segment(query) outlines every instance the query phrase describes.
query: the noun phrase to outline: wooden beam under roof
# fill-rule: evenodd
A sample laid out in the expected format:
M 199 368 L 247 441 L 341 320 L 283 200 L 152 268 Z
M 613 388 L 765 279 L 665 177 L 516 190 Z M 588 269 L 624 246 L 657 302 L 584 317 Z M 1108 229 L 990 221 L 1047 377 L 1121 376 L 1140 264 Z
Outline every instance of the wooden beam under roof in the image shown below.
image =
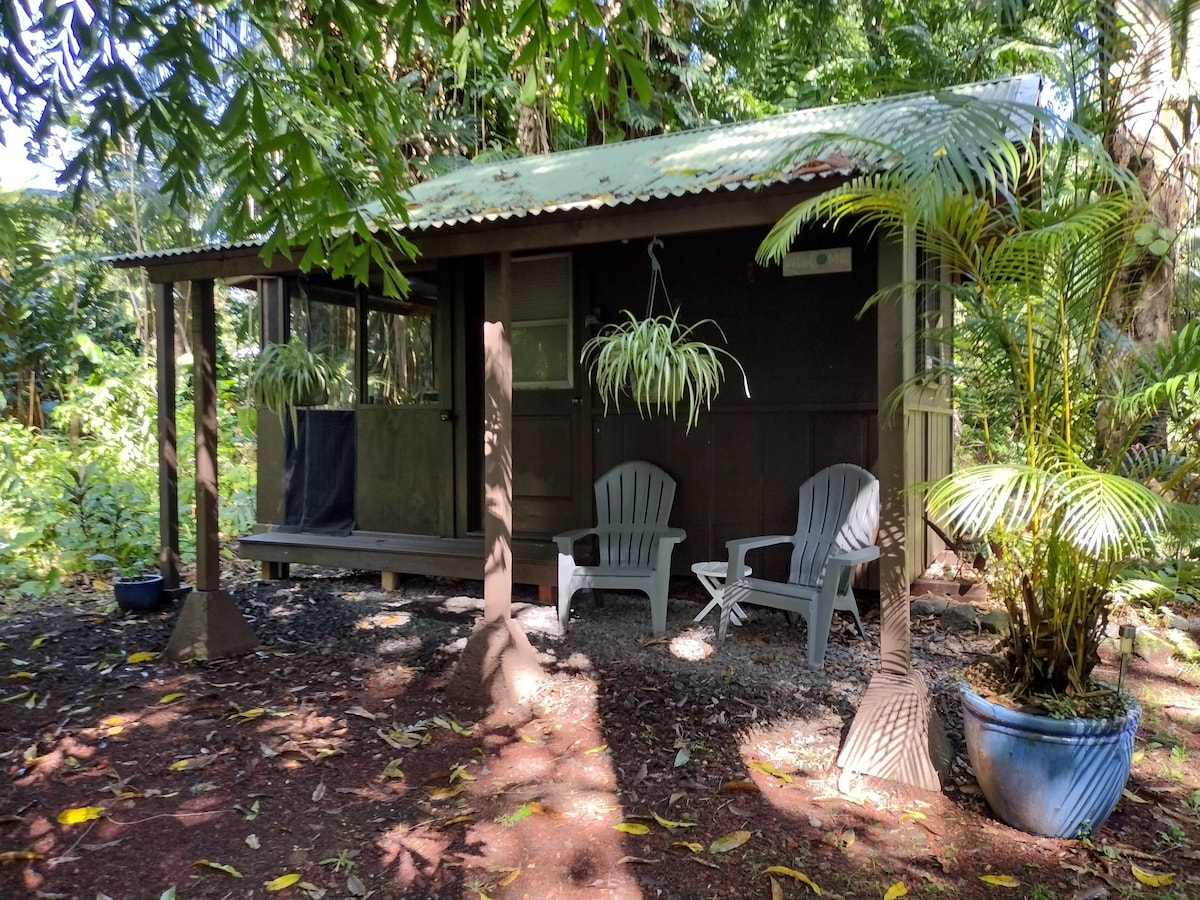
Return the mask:
M 439 259 L 503 252 L 513 253 L 742 227 L 772 225 L 795 204 L 832 185 L 828 180 L 776 186 L 756 191 L 740 190 L 688 195 L 664 200 L 655 199 L 611 208 L 571 210 L 406 233 L 419 248 L 420 258 L 400 265 L 404 272 L 425 273 Z M 114 259 L 113 265 L 123 268 L 143 267 L 151 283 L 179 282 L 200 279 L 241 280 L 251 276 L 298 274 L 301 251 L 264 263 L 257 245 Z

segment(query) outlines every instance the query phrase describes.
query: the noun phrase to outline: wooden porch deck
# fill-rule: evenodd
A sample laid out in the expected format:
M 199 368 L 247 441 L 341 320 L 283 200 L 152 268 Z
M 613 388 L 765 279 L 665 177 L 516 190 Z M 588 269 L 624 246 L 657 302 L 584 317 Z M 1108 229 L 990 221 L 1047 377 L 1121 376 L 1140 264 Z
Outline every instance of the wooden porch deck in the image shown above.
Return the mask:
M 444 538 L 357 530 L 345 536 L 292 532 L 268 531 L 241 537 L 236 548 L 239 557 L 263 562 L 263 577 L 267 579 L 286 577 L 286 567 L 291 563 L 365 569 L 383 572 L 385 587 L 398 573 L 473 579 L 483 579 L 484 542 L 482 537 Z M 557 551 L 550 540 L 513 539 L 514 583 L 538 585 L 544 593 L 557 585 Z

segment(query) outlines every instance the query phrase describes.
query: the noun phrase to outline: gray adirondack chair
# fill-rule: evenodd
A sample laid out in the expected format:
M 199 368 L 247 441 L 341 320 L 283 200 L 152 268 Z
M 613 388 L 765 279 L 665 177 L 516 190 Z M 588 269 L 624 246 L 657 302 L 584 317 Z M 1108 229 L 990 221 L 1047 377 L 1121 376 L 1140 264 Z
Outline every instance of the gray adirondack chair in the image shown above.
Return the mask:
M 601 476 L 594 484 L 597 519 L 595 527 L 571 530 L 555 536 L 559 563 L 558 605 L 560 632 L 566 632 L 572 595 L 580 589 L 630 589 L 644 591 L 650 599 L 652 627 L 655 635 L 665 634 L 671 554 L 675 545 L 685 539 L 685 531 L 667 526 L 677 483 L 657 465 L 644 461 L 630 461 L 618 465 Z M 577 565 L 574 556 L 574 544 L 593 535 L 600 551 L 598 565 Z
M 850 612 L 861 637 L 866 637 L 851 583 L 856 566 L 879 557 L 879 548 L 874 545 L 880 510 L 878 480 L 869 472 L 853 464 L 836 464 L 813 475 L 800 487 L 798 524 L 794 535 L 775 535 L 727 541 L 729 572 L 743 572 L 748 551 L 784 543 L 792 546 L 789 578 L 785 583 L 750 576 L 729 581 L 723 594 L 718 640 L 724 640 L 732 605 L 756 604 L 803 615 L 807 625 L 807 652 L 810 669 L 822 669 L 834 610 Z

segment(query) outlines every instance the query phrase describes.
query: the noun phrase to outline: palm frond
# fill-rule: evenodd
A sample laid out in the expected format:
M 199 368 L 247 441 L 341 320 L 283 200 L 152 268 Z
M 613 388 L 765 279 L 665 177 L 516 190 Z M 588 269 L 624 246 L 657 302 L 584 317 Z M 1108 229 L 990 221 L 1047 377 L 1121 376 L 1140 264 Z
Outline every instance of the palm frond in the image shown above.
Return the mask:
M 927 507 L 932 519 L 949 524 L 950 530 L 969 537 L 984 538 L 998 529 L 1020 532 L 1031 524 L 1042 505 L 1044 497 L 1053 489 L 1052 476 L 1043 469 L 1030 465 L 984 464 L 958 470 L 934 483 L 927 494 Z
M 1057 485 L 1055 503 L 1060 520 L 1058 526 L 1064 539 L 1078 549 L 1092 556 L 1115 558 L 1131 555 L 1147 546 L 1147 536 L 1162 529 L 1167 520 L 1167 505 L 1162 498 L 1138 482 L 1119 475 L 1095 470 L 1083 464 L 1074 464 Z
M 1184 403 L 1190 403 L 1196 416 L 1200 416 L 1196 409 L 1200 404 L 1200 318 L 1187 323 L 1167 340 L 1157 343 L 1152 359 L 1138 359 L 1145 382 L 1140 388 L 1121 397 L 1119 402 L 1122 413 L 1135 416 L 1139 411 L 1153 413 L 1164 405 L 1179 413 Z

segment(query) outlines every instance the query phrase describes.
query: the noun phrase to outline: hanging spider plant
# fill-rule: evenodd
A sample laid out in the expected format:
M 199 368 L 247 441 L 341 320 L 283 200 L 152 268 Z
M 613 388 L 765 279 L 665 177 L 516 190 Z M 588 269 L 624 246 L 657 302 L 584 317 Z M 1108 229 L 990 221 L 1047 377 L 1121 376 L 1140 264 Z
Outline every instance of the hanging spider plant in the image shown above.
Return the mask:
M 738 360 L 727 350 L 693 338 L 694 332 L 703 325 L 712 324 L 725 340 L 724 334 L 713 319 L 704 319 L 686 327 L 679 322 L 679 311 L 671 306 L 654 248 L 663 244 L 656 237 L 647 249 L 652 262 L 652 275 L 646 315 L 640 318 L 628 310 L 623 310 L 625 321 L 605 326 L 582 346 L 580 361 L 587 364 L 589 378 L 596 387 L 607 413 L 610 402 L 619 413 L 622 397 L 632 396 L 639 415 L 668 412 L 674 417 L 681 402 L 687 405 L 686 427 L 689 432 L 696 424 L 701 408 L 709 409 L 726 375 L 722 356 L 733 362 L 741 372 L 747 398 L 750 392 L 744 370 Z M 656 291 L 661 285 L 670 314 L 653 315 Z
M 327 401 L 330 388 L 336 380 L 334 370 L 324 358 L 310 350 L 300 338 L 294 335 L 287 343 L 268 343 L 261 350 L 250 378 L 250 387 L 256 403 L 281 416 L 288 416 L 294 432 L 298 431 L 297 406 L 318 405 Z
M 625 322 L 607 326 L 582 346 L 581 361 L 589 363 L 589 377 L 595 385 L 607 410 L 611 402 L 619 413 L 622 396 L 631 396 L 640 414 L 647 415 L 657 412 L 670 412 L 674 418 L 679 403 L 687 402 L 687 430 L 696 425 L 701 407 L 707 409 L 720 389 L 725 373 L 722 355 L 732 361 L 746 375 L 739 362 L 728 350 L 691 338 L 696 329 L 707 323 L 719 328 L 713 320 L 705 319 L 686 327 L 678 322 L 678 311 L 642 319 L 625 309 Z

